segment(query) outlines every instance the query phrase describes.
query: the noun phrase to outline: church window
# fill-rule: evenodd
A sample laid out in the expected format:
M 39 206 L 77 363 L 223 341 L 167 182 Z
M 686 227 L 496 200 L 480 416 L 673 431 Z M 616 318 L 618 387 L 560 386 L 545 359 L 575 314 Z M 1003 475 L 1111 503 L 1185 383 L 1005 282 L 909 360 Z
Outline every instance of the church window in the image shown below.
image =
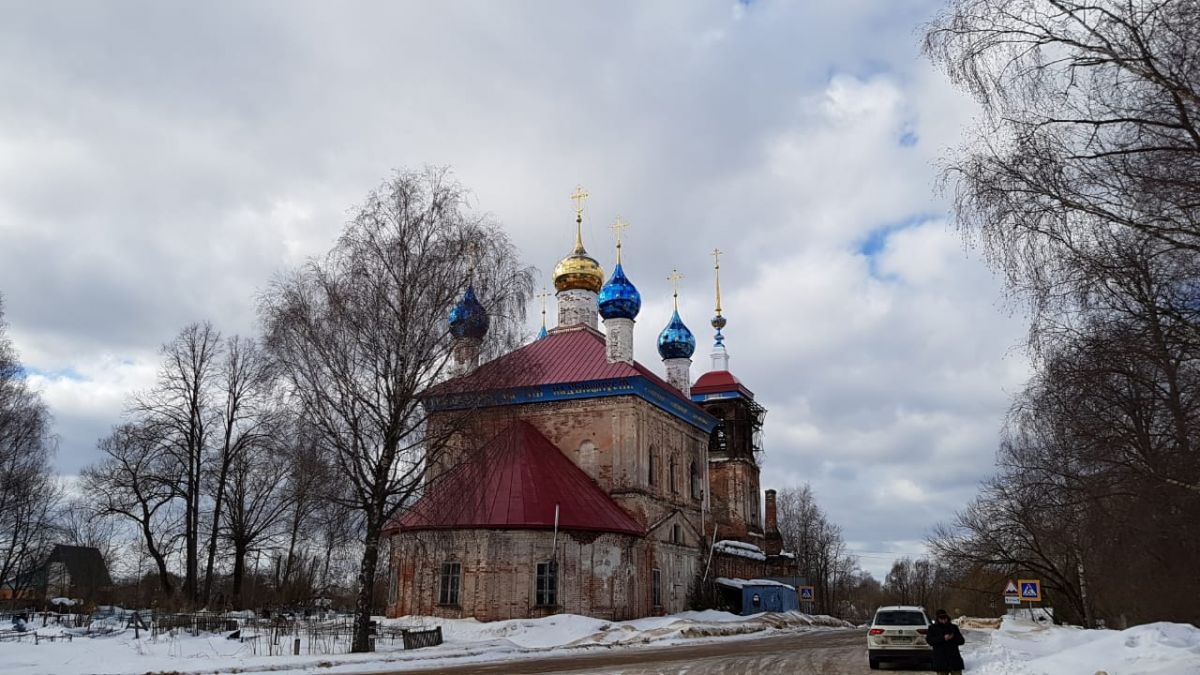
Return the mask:
M 461 563 L 457 562 L 444 562 L 441 566 L 439 601 L 439 605 L 446 605 L 457 606 L 460 604 L 459 595 L 461 580 Z
M 670 489 L 672 493 L 678 493 L 678 488 L 676 478 L 676 459 L 672 456 L 670 460 L 669 477 L 668 476 Z
M 683 533 L 681 525 L 675 523 L 672 527 L 671 541 L 675 544 L 683 544 Z
M 537 564 L 536 575 L 536 606 L 557 606 L 557 562 L 552 560 Z
M 658 460 L 657 450 L 652 445 L 649 450 L 648 473 L 648 485 L 653 486 L 656 484 L 656 467 Z
M 728 448 L 728 444 L 724 421 L 720 421 L 717 426 L 713 429 L 710 439 L 710 452 L 717 453 L 725 453 Z
M 659 608 L 662 606 L 661 583 L 661 574 L 659 569 L 652 569 L 652 599 L 654 608 Z
M 694 500 L 698 500 L 702 499 L 703 494 L 702 477 L 701 472 L 696 461 L 693 460 L 690 464 L 690 469 L 691 495 Z

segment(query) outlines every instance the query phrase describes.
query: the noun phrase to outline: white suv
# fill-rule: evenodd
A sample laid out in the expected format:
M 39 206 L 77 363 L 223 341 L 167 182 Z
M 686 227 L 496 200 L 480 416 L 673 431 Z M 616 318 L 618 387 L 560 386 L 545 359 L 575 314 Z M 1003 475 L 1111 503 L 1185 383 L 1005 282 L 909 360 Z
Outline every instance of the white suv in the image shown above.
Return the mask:
M 903 661 L 928 665 L 932 658 L 932 650 L 925 639 L 929 624 L 925 611 L 921 607 L 911 606 L 886 606 L 878 609 L 868 629 L 867 642 L 870 669 L 878 669 L 881 661 Z

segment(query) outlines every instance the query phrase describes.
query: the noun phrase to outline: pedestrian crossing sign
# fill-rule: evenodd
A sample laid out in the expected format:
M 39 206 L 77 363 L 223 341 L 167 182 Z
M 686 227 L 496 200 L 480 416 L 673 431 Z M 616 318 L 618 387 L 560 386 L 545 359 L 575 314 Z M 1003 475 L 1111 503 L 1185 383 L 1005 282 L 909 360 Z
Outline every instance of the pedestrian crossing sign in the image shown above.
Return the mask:
M 1012 580 L 1009 580 L 1006 585 L 1004 590 L 1003 595 L 1008 596 L 1018 596 L 1019 594 L 1018 588 L 1016 582 Z
M 1023 579 L 1018 581 L 1019 593 L 1020 600 L 1024 602 L 1041 602 L 1042 598 L 1040 580 Z
M 798 588 L 800 599 L 801 601 L 810 602 L 814 600 L 814 586 L 800 586 Z

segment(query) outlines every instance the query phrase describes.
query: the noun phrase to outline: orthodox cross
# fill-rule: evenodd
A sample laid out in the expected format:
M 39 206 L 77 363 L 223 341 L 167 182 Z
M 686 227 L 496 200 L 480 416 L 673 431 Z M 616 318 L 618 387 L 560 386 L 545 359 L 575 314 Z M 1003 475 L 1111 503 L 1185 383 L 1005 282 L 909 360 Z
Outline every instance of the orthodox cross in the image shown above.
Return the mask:
M 585 191 L 582 187 L 577 185 L 575 190 L 570 197 L 575 203 L 577 218 L 577 223 L 582 221 L 583 204 L 586 199 L 590 197 L 589 193 Z
M 678 310 L 678 284 L 684 277 L 676 268 L 666 279 L 672 283 L 675 310 Z
M 540 299 L 541 303 L 542 325 L 544 329 L 546 325 L 547 301 L 553 295 L 546 289 L 543 290 L 535 295 Z
M 617 264 L 621 264 L 621 242 L 622 232 L 629 227 L 629 224 L 623 221 L 619 215 L 618 215 L 614 223 L 609 227 L 614 231 L 616 238 Z
M 714 248 L 710 255 L 712 255 L 714 259 L 714 263 L 716 290 L 716 313 L 719 317 L 721 313 L 721 303 L 719 269 L 720 271 L 719 257 L 724 253 L 718 249 L 720 248 Z

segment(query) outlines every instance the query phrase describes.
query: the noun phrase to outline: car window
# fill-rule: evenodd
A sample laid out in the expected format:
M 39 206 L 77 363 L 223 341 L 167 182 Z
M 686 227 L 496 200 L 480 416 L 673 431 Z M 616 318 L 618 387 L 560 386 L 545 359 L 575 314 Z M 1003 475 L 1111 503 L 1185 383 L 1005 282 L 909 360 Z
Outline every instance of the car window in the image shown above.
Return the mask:
M 926 625 L 925 617 L 923 613 L 915 611 L 881 611 L 876 614 L 875 619 L 875 625 L 888 626 L 899 626 Z

